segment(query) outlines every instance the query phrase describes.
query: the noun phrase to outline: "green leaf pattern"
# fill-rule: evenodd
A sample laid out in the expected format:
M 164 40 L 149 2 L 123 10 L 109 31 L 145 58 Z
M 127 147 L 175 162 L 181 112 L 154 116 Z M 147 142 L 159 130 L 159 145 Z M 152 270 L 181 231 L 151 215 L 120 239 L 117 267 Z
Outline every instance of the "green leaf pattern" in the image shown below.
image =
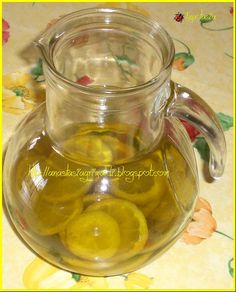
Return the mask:
M 40 57 L 37 62 L 33 68 L 32 68 L 30 72 L 34 80 L 35 79 L 37 81 L 44 81 L 43 72 L 42 60 Z

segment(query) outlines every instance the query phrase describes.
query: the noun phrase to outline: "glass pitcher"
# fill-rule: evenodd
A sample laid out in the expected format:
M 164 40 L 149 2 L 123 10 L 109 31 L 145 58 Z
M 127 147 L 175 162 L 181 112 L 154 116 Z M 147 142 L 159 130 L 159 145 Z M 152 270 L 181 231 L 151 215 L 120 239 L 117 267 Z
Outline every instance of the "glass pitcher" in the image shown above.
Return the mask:
M 4 164 L 4 192 L 6 205 L 14 225 L 27 244 L 37 253 L 50 262 L 64 269 L 89 275 L 106 276 L 130 272 L 149 262 L 172 245 L 186 227 L 192 216 L 198 192 L 198 178 L 195 158 L 190 139 L 180 120 L 185 120 L 199 130 L 206 140 L 210 149 L 209 172 L 215 180 L 223 174 L 226 150 L 224 136 L 219 122 L 211 108 L 192 91 L 170 80 L 174 51 L 174 45 L 168 33 L 156 22 L 132 12 L 120 9 L 95 8 L 78 11 L 63 17 L 45 31 L 35 43 L 41 51 L 46 82 L 46 101 L 25 117 L 18 127 L 7 148 Z

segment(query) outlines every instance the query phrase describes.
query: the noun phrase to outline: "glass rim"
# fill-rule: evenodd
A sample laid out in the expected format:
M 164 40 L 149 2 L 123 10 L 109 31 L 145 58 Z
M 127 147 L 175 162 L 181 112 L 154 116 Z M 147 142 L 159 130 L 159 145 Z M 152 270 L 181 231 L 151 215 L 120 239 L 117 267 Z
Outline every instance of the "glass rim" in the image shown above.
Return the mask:
M 90 8 L 82 9 L 72 12 L 61 17 L 55 24 L 50 27 L 42 34 L 38 40 L 34 41 L 35 45 L 40 48 L 43 58 L 47 65 L 47 67 L 52 74 L 61 81 L 68 86 L 73 86 L 74 88 L 86 93 L 95 94 L 115 95 L 120 94 L 134 93 L 139 92 L 145 89 L 153 87 L 154 85 L 158 86 L 158 81 L 162 80 L 161 85 L 163 82 L 163 78 L 165 79 L 165 74 L 168 74 L 173 62 L 175 50 L 173 41 L 168 33 L 157 21 L 153 19 L 127 9 L 119 8 L 105 8 Z M 76 17 L 80 17 L 95 13 L 100 14 L 112 13 L 130 17 L 135 19 L 141 21 L 147 25 L 153 30 L 153 28 L 161 34 L 163 43 L 169 48 L 168 55 L 166 62 L 162 64 L 161 68 L 156 75 L 147 81 L 138 85 L 125 88 L 112 89 L 100 88 L 95 88 L 77 83 L 67 78 L 60 73 L 55 67 L 51 58 L 45 49 L 45 44 L 43 41 L 49 34 L 50 31 L 54 29 L 56 25 L 59 25 L 71 20 Z

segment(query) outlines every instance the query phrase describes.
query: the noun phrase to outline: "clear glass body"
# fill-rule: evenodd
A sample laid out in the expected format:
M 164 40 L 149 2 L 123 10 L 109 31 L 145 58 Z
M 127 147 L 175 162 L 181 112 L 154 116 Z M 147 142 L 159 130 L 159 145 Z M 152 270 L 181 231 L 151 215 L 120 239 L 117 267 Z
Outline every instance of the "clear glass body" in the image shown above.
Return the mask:
M 6 205 L 12 220 L 18 231 L 31 248 L 47 260 L 67 270 L 96 276 L 113 275 L 130 272 L 147 263 L 169 247 L 179 236 L 191 218 L 198 191 L 198 179 L 194 154 L 189 138 L 178 118 L 187 120 L 201 131 L 206 138 L 211 150 L 210 170 L 213 177 L 218 177 L 223 173 L 225 146 L 223 132 L 212 110 L 193 92 L 169 81 L 174 53 L 173 43 L 167 33 L 157 23 L 125 10 L 107 9 L 89 9 L 67 15 L 47 30 L 37 42 L 43 57 L 47 100 L 23 120 L 8 145 L 4 163 L 4 194 Z

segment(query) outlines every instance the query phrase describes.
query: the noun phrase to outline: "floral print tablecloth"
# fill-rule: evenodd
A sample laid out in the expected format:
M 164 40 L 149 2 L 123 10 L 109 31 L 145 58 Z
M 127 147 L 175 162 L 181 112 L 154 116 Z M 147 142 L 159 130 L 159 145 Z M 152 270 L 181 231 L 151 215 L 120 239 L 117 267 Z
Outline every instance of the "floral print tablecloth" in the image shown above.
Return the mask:
M 3 213 L 3 245 L 2 288 L 41 289 L 57 288 L 74 289 L 99 289 L 129 289 L 133 288 L 152 289 L 232 289 L 234 273 L 233 238 L 233 94 L 233 77 L 232 73 L 233 63 L 233 3 L 43 3 L 33 2 L 31 3 L 3 3 L 2 37 L 3 41 L 3 94 L 2 98 L 3 114 L 3 148 L 11 135 L 17 123 L 36 105 L 45 99 L 45 93 L 41 60 L 38 52 L 32 44 L 33 40 L 49 25 L 62 15 L 83 8 L 97 6 L 111 6 L 127 8 L 158 20 L 166 29 L 174 39 L 176 50 L 172 79 L 189 87 L 205 99 L 215 111 L 225 131 L 227 146 L 227 161 L 224 175 L 221 180 L 209 183 L 205 177 L 203 172 L 208 156 L 208 150 L 204 139 L 198 136 L 198 131 L 184 123 L 195 148 L 198 165 L 200 181 L 200 196 L 193 219 L 180 240 L 158 259 L 141 269 L 132 273 L 113 277 L 92 277 L 64 271 L 56 268 L 41 260 L 22 243 L 12 229 L 6 215 Z

